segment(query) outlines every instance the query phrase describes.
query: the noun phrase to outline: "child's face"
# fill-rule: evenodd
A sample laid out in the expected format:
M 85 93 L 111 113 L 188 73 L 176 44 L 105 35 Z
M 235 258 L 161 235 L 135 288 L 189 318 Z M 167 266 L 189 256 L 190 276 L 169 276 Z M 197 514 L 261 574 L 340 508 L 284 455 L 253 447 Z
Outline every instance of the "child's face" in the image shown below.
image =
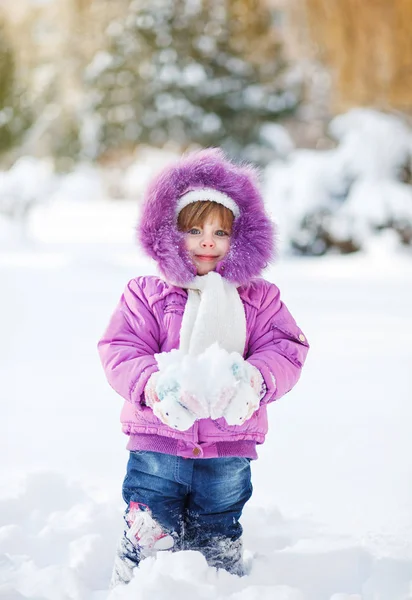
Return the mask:
M 185 233 L 185 246 L 189 253 L 192 260 L 196 267 L 198 275 L 204 275 L 214 270 L 216 266 L 226 255 L 230 246 L 230 232 L 224 230 L 221 224 L 220 217 L 211 215 L 205 220 L 202 226 L 195 226 Z

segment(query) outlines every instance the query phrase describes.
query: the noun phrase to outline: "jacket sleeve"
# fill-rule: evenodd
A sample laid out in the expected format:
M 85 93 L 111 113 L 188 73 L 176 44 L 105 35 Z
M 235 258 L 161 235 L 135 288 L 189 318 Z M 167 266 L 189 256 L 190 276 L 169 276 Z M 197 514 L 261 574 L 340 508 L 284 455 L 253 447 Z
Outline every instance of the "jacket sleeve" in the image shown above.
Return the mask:
M 278 399 L 291 390 L 298 381 L 309 347 L 306 337 L 298 327 L 294 319 L 280 298 L 280 292 L 275 285 L 269 284 L 268 290 L 258 311 L 254 328 L 251 334 L 246 359 L 261 372 L 265 382 L 267 391 L 261 402 L 267 403 Z
M 129 282 L 111 318 L 108 326 L 102 338 L 98 344 L 99 355 L 108 381 L 113 388 L 117 392 L 125 399 L 139 407 L 143 400 L 142 396 L 146 384 L 151 374 L 158 370 L 157 363 L 154 354 L 159 352 L 159 325 L 149 305 L 144 292 L 144 278 L 141 282 L 135 279 Z

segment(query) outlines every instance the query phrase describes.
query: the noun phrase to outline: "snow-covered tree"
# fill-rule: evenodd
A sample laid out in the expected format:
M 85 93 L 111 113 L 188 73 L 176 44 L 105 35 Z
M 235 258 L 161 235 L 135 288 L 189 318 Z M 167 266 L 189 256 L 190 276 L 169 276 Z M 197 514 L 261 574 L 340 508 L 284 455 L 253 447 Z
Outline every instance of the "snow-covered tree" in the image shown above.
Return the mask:
M 368 109 L 358 108 L 338 116 L 331 121 L 329 128 L 330 135 L 337 140 L 337 147 L 328 151 L 305 150 L 293 150 L 284 162 L 275 161 L 266 170 L 266 197 L 273 207 L 280 228 L 280 240 L 299 254 L 322 255 L 329 251 L 347 253 L 366 247 L 370 239 L 389 229 L 401 245 L 412 247 L 412 189 L 410 171 L 412 156 L 412 131 L 403 120 L 391 115 Z
M 170 140 L 183 147 L 191 143 L 206 145 L 221 145 L 234 155 L 258 159 L 257 142 L 262 124 L 273 121 L 295 108 L 298 102 L 298 85 L 287 84 L 285 73 L 286 66 L 270 15 L 263 2 L 255 0 L 134 0 L 129 3 L 127 14 L 111 23 L 107 30 L 107 52 L 97 54 L 85 73 L 90 101 L 88 110 L 99 115 L 102 124 L 99 133 L 99 153 L 137 143 L 147 143 L 160 147 Z
M 22 90 L 19 90 L 16 83 L 15 68 L 15 62 L 13 48 L 8 38 L 4 24 L 0 20 L 0 154 L 14 146 L 19 140 L 23 132 L 29 123 L 29 111 L 25 108 Z

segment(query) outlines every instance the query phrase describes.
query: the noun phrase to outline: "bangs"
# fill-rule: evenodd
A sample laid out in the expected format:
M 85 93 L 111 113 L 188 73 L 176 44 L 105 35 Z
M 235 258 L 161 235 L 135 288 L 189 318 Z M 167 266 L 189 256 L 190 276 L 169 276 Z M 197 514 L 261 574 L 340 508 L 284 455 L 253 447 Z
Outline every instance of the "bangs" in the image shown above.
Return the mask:
M 187 231 L 195 226 L 203 227 L 205 221 L 210 217 L 219 219 L 223 229 L 231 234 L 234 217 L 233 213 L 223 205 L 213 201 L 197 201 L 189 204 L 180 211 L 177 224 L 180 231 Z

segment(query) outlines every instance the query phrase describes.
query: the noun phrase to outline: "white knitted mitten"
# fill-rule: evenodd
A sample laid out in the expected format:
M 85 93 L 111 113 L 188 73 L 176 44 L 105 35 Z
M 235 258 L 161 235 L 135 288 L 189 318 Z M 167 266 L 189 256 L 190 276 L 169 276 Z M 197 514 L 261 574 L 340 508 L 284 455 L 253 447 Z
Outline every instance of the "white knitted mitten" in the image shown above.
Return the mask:
M 253 414 L 260 406 L 260 401 L 264 394 L 264 383 L 263 378 L 259 370 L 245 360 L 239 355 L 237 355 L 232 365 L 232 372 L 237 382 L 236 393 L 226 409 L 223 415 L 226 421 L 230 425 L 242 425 L 246 420 L 250 419 Z M 231 356 L 235 356 L 234 352 Z

